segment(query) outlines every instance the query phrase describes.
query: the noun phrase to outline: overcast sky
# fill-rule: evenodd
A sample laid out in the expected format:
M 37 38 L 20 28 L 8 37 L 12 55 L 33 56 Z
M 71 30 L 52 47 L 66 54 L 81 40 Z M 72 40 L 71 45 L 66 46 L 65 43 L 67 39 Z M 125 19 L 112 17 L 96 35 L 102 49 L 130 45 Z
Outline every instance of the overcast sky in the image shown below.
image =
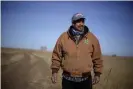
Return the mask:
M 106 2 L 89 2 L 91 1 L 83 2 L 80 1 L 78 2 L 71 1 L 67 2 L 56 2 L 44 1 L 40 2 L 36 1 L 35 2 L 31 1 L 30 2 L 26 1 L 15 1 L 13 2 L 2 2 L 1 9 L 2 9 L 1 13 L 2 27 L 1 31 L 2 30 L 1 34 L 2 38 L 2 42 L 1 46 L 4 47 L 29 48 L 36 49 L 40 49 L 40 46 L 46 45 L 49 48 L 47 49 L 52 51 L 57 39 L 60 35 L 62 32 L 67 31 L 67 30 L 71 24 L 71 19 L 72 15 L 78 12 L 82 13 L 84 14 L 86 18 L 86 22 L 85 23 L 90 29 L 90 31 L 96 35 L 101 45 L 103 55 L 104 54 L 114 54 L 126 56 L 133 56 L 133 2 Z

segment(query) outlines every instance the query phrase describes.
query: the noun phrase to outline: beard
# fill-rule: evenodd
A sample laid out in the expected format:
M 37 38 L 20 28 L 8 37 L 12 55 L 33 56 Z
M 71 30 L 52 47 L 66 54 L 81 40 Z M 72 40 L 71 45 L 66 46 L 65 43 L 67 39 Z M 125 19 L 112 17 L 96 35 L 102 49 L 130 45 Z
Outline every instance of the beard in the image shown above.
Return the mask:
M 74 26 L 73 24 L 73 26 L 75 29 L 76 30 L 81 32 L 84 31 L 84 25 Z
M 79 31 L 83 31 L 84 30 L 84 26 L 80 26 L 78 27 Z

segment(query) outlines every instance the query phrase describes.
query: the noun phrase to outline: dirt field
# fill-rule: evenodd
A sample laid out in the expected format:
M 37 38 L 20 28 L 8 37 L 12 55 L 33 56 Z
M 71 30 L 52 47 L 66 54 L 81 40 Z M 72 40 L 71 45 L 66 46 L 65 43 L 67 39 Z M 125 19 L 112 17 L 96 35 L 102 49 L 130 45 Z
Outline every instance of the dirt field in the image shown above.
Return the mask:
M 61 70 L 58 77 L 58 83 L 54 85 L 51 82 L 50 75 L 51 77 L 51 71 L 49 67 L 51 63 L 50 59 L 51 57 L 51 52 L 45 52 L 23 49 L 12 49 L 2 48 L 1 51 L 1 76 L 2 84 L 1 82 L 2 89 L 61 89 Z M 104 64 L 104 72 L 102 76 L 101 75 L 101 79 L 100 83 L 94 86 L 93 85 L 94 89 L 133 89 L 133 57 L 119 57 L 103 56 Z

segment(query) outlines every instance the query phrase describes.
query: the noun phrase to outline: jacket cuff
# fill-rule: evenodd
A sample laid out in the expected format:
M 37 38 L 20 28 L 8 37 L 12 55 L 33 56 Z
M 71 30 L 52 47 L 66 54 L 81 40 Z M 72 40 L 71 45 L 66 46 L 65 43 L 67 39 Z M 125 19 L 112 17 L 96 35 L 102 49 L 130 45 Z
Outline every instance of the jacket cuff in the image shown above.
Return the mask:
M 95 76 L 99 76 L 100 78 L 101 73 L 99 72 L 95 72 Z
M 59 69 L 55 68 L 52 68 L 52 74 L 55 73 L 57 73 Z

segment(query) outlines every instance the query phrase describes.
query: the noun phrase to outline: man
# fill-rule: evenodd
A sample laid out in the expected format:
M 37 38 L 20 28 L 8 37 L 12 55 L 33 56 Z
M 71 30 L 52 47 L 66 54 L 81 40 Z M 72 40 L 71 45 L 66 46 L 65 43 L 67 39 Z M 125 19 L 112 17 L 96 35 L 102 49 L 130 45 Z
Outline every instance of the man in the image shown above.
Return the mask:
M 62 33 L 60 37 L 58 39 L 54 48 L 52 56 L 52 62 L 51 66 L 52 72 L 52 82 L 55 83 L 57 82 L 57 75 L 58 71 L 60 68 L 61 67 L 63 71 L 62 76 L 62 89 L 92 89 L 92 84 L 97 84 L 100 80 L 100 75 L 102 74 L 103 64 L 102 64 L 103 62 L 101 58 L 102 54 L 101 55 L 101 50 L 100 45 L 98 40 L 94 34 L 88 31 L 90 30 L 88 28 L 85 24 L 84 26 L 85 18 L 81 13 L 77 13 L 73 15 L 72 20 L 72 24 L 66 32 Z M 95 74 L 93 79 L 92 80 L 91 72 L 93 68 Z

